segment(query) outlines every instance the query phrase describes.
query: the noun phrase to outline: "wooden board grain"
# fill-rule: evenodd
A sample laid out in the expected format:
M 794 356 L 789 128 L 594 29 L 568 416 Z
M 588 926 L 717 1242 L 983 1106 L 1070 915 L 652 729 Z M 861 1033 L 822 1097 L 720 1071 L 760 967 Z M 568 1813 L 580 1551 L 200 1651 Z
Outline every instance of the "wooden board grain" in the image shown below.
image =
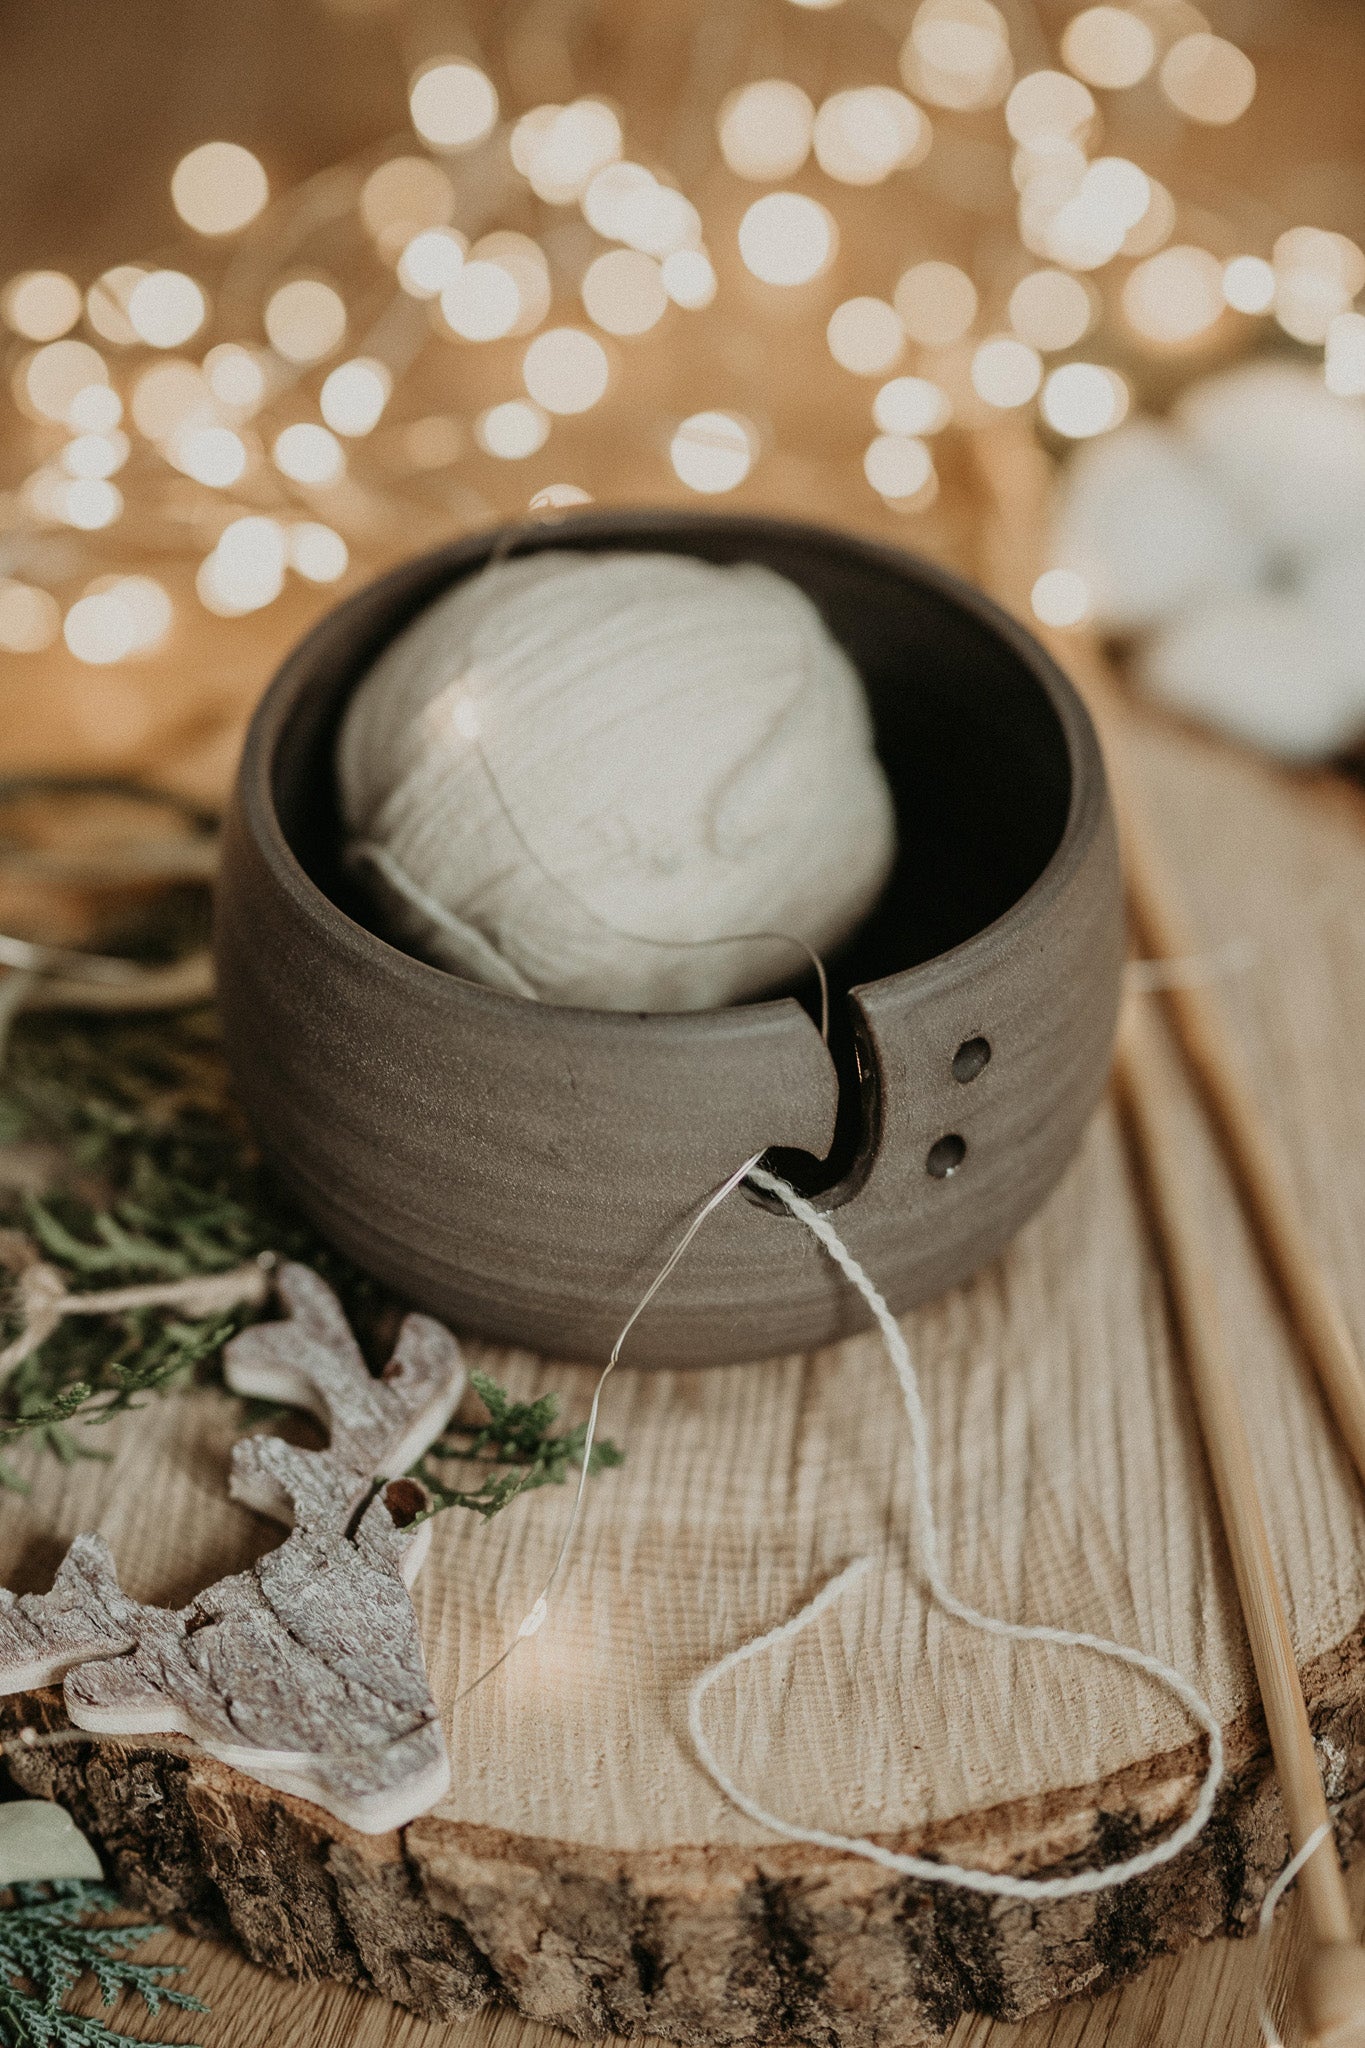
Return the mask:
M 597 1481 L 549 1623 L 457 1711 L 454 1696 L 509 1640 L 552 1561 L 570 1501 L 541 1493 L 491 1525 L 445 1516 L 417 1594 L 424 1646 L 455 1763 L 451 1796 L 402 1836 L 365 1843 L 209 1762 L 144 1745 L 128 1768 L 63 1750 L 24 1762 L 26 1784 L 60 1789 L 150 1900 L 282 1967 L 372 1984 L 432 2015 L 468 2013 L 492 1996 L 579 2033 L 656 2031 L 674 2039 L 907 2043 L 937 2038 L 965 2011 L 1010 2018 L 1107 1983 L 1193 1938 L 1244 1928 L 1285 1847 L 1241 1630 L 1143 1206 L 1116 1112 L 1105 1104 L 1062 1186 L 1001 1260 L 971 1285 L 905 1320 L 923 1379 L 949 1577 L 978 1606 L 1133 1641 L 1180 1667 L 1210 1697 L 1228 1732 L 1232 1777 L 1210 1835 L 1179 1864 L 1110 1901 L 992 1909 L 824 1852 L 776 1844 L 722 1800 L 690 1755 L 682 1701 L 699 1669 L 792 1611 L 854 1554 L 871 1551 L 877 1567 L 820 1626 L 712 1694 L 711 1734 L 729 1769 L 771 1808 L 805 1821 L 1018 1871 L 1111 1855 L 1157 1835 L 1185 1810 L 1202 1758 L 1179 1709 L 1151 1683 L 1079 1652 L 993 1643 L 926 1609 L 907 1545 L 909 1446 L 888 1364 L 870 1336 L 818 1354 L 705 1373 L 620 1374 L 609 1390 L 603 1425 L 628 1451 L 626 1466 Z M 1365 835 L 1350 804 L 1167 728 L 1151 726 L 1139 750 L 1163 839 L 1210 945 L 1245 939 L 1250 963 L 1223 985 L 1223 1002 L 1292 1166 L 1314 1235 L 1358 1333 L 1365 1329 L 1365 1097 L 1356 1067 L 1365 1015 Z M 1202 1190 L 1280 1573 L 1328 1779 L 1349 1836 L 1365 1775 L 1365 1518 L 1358 1491 L 1262 1272 L 1215 1144 L 1188 1100 L 1188 1168 Z M 271 1540 L 222 1487 L 233 1412 L 211 1394 L 155 1407 L 117 1427 L 113 1466 L 37 1467 L 32 1498 L 0 1502 L 0 1566 L 10 1584 L 41 1585 L 59 1547 L 81 1527 L 101 1527 L 139 1598 L 182 1599 Z M 476 1346 L 473 1356 L 522 1392 L 552 1386 L 580 1414 L 590 1374 Z

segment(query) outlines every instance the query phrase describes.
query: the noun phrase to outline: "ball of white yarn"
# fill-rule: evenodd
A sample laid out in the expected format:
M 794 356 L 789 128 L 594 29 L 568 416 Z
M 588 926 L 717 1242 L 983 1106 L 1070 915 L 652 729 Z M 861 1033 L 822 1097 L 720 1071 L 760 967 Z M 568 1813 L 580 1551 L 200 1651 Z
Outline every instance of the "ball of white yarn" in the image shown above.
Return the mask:
M 494 564 L 429 606 L 380 656 L 359 686 L 342 727 L 336 763 L 350 858 L 395 938 L 430 961 L 502 990 L 559 1004 L 659 1012 L 707 1008 L 751 995 L 801 970 L 796 939 L 823 956 L 849 932 L 882 887 L 895 853 L 894 805 L 874 748 L 861 679 L 810 601 L 793 583 L 758 565 L 719 567 L 682 554 L 545 552 Z

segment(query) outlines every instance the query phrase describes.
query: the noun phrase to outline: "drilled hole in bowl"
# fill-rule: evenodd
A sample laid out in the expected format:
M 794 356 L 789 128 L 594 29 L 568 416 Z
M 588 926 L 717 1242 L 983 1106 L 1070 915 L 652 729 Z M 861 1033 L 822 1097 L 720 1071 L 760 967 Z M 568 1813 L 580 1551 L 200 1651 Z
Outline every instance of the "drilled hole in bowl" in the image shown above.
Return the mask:
M 951 1069 L 954 1078 L 958 1083 L 966 1085 L 977 1079 L 989 1063 L 992 1056 L 992 1049 L 988 1040 L 980 1035 L 960 1043 L 952 1059 Z
M 967 1149 L 965 1141 L 959 1134 L 947 1134 L 932 1144 L 926 1158 L 926 1171 L 934 1178 L 947 1179 L 963 1164 Z

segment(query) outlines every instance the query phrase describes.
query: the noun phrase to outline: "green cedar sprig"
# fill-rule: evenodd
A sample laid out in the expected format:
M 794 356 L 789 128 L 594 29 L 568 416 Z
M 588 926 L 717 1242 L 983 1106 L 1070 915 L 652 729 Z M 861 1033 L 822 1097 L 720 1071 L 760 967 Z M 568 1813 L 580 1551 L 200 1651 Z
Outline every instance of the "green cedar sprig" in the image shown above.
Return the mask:
M 63 2004 L 69 1991 L 83 1975 L 93 1975 L 106 2008 L 126 1993 L 136 1995 L 153 2016 L 163 2004 L 203 2014 L 208 2008 L 191 1994 L 174 1988 L 167 1980 L 181 1972 L 178 1964 L 140 1964 L 129 1953 L 165 1929 L 153 1924 L 113 1926 L 90 1924 L 87 1915 L 118 1910 L 117 1894 L 97 1883 L 63 1882 L 48 1886 L 17 1885 L 12 1888 L 13 1903 L 0 1910 L 0 2038 L 8 2048 L 122 2048 L 135 2038 L 114 2030 L 100 2018 L 68 2012 Z
M 233 1100 L 211 1012 L 156 1019 L 19 1020 L 0 1076 L 0 1143 L 22 1143 L 47 1151 L 56 1167 L 55 1192 L 0 1199 L 0 1221 L 32 1240 L 75 1290 L 225 1271 L 267 1250 L 310 1264 L 335 1288 L 363 1345 L 370 1336 L 377 1358 L 392 1327 L 392 1304 L 376 1283 L 323 1243 L 285 1200 L 265 1169 Z M 100 1423 L 182 1383 L 213 1377 L 223 1344 L 260 1311 L 244 1309 L 197 1320 L 162 1308 L 66 1319 L 0 1386 L 0 1449 L 31 1441 L 64 1461 L 105 1455 L 70 1425 Z M 430 1513 L 458 1505 L 490 1518 L 522 1493 L 562 1481 L 581 1464 L 586 1428 L 555 1434 L 559 1403 L 553 1395 L 520 1403 L 484 1374 L 473 1375 L 489 1420 L 450 1426 L 414 1471 L 431 1495 Z M 607 1441 L 593 1447 L 590 1470 L 621 1463 L 620 1450 Z M 476 1485 L 460 1487 L 448 1468 L 458 1463 L 484 1468 Z M 0 1308 L 0 1346 L 17 1333 L 18 1318 Z M 0 1458 L 0 1486 L 23 1488 L 22 1476 Z
M 582 1465 L 587 1423 L 557 1435 L 552 1431 L 559 1410 L 558 1397 L 549 1392 L 530 1402 L 517 1402 L 487 1374 L 474 1371 L 470 1383 L 483 1402 L 489 1418 L 485 1424 L 451 1423 L 412 1471 L 431 1495 L 430 1514 L 454 1505 L 472 1510 L 489 1519 L 520 1494 L 548 1484 L 561 1484 Z M 450 1461 L 488 1467 L 478 1487 L 466 1490 L 451 1486 L 435 1468 Z M 624 1455 L 613 1442 L 603 1439 L 595 1442 L 589 1461 L 590 1473 L 622 1464 Z
M 36 1438 L 64 1464 L 110 1455 L 70 1433 L 68 1423 L 97 1424 L 139 1404 L 138 1396 L 161 1395 L 219 1357 L 224 1344 L 246 1321 L 245 1313 L 185 1321 L 153 1309 L 128 1312 L 110 1319 L 70 1318 L 17 1369 L 4 1391 L 4 1409 L 0 1416 L 0 1447 Z M 0 1461 L 0 1483 L 23 1489 L 23 1483 L 9 1466 Z
M 157 1019 L 21 1019 L 14 1029 L 0 1081 L 0 1144 L 23 1145 L 46 1170 L 44 1195 L 0 1193 L 0 1222 L 36 1245 L 76 1291 L 225 1271 L 269 1249 L 313 1265 L 336 1288 L 359 1330 L 384 1306 L 379 1289 L 318 1239 L 273 1186 L 229 1093 L 215 1022 L 208 1011 Z M 71 1434 L 70 1422 L 98 1422 L 191 1379 L 211 1377 L 223 1343 L 252 1317 L 249 1310 L 196 1319 L 165 1308 L 97 1317 L 67 1317 L 0 1387 L 0 1447 L 31 1440 L 64 1459 L 101 1454 Z M 21 1326 L 16 1306 L 0 1307 L 0 1346 Z M 0 1485 L 23 1485 L 13 1468 L 0 1462 Z

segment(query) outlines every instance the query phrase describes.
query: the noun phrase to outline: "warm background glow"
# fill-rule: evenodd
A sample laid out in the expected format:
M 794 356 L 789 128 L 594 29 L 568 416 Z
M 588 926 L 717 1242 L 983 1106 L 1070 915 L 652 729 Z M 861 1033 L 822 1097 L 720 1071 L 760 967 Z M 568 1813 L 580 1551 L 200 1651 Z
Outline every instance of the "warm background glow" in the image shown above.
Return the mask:
M 1365 207 L 1348 110 L 1365 102 L 1365 17 L 1333 0 L 1196 8 L 1181 0 L 906 1 L 904 8 L 757 0 L 743 13 L 703 0 L 652 9 L 586 0 L 542 18 L 476 1 L 440 16 L 406 0 L 322 0 L 268 12 L 209 60 L 195 0 L 136 0 L 164 12 L 166 35 L 71 49 L 72 82 L 32 71 L 20 37 L 0 288 L 11 540 L 0 573 L 0 697 L 12 719 L 82 715 L 79 689 L 145 676 L 124 732 L 168 729 L 193 694 L 215 692 L 198 725 L 205 782 L 221 787 L 246 707 L 279 651 L 337 590 L 452 532 L 587 502 L 720 499 L 881 529 L 972 569 L 974 434 L 1029 437 L 1057 461 L 1174 400 L 1186 382 L 1258 348 L 1308 362 L 1341 400 L 1365 404 Z M 1088 594 L 1044 577 L 1033 597 L 1037 617 L 1060 628 L 1087 616 Z M 73 674 L 69 701 L 33 687 L 36 663 Z M 95 104 L 118 109 L 118 147 L 92 125 Z

